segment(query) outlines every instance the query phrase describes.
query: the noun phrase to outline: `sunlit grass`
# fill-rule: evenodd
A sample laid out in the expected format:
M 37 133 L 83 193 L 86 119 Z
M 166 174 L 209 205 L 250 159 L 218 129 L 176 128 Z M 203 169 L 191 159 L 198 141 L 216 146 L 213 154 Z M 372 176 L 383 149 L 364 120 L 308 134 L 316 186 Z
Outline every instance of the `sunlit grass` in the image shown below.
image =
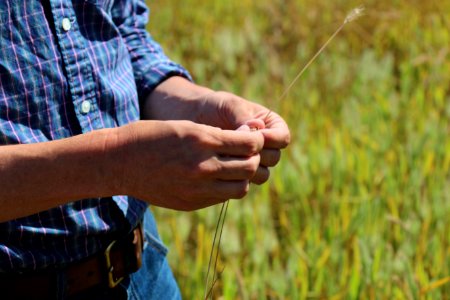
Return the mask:
M 351 24 L 340 34 L 296 84 L 282 102 L 275 101 L 305 63 L 337 28 L 349 10 L 362 3 L 351 1 L 229 1 L 150 1 L 152 10 L 150 30 L 156 39 L 161 41 L 167 53 L 189 69 L 197 82 L 217 89 L 228 90 L 265 104 L 285 117 L 291 128 L 293 139 L 280 164 L 273 170 L 270 182 L 263 187 L 256 187 L 244 201 L 231 201 L 224 231 L 219 269 L 226 267 L 214 292 L 215 298 L 244 299 L 448 299 L 450 292 L 450 62 L 450 2 L 365 1 L 367 13 L 363 19 Z M 194 213 L 184 213 L 155 209 L 163 239 L 171 250 L 169 258 L 186 299 L 202 299 L 208 258 L 219 206 Z

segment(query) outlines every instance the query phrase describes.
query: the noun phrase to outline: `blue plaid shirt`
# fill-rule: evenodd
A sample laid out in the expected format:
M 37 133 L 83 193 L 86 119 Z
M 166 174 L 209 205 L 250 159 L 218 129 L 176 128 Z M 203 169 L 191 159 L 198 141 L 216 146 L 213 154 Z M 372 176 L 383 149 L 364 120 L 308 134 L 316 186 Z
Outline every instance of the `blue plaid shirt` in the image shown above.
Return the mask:
M 17 144 L 36 143 L 65 138 L 99 129 L 116 127 L 138 120 L 140 116 L 140 103 L 160 82 L 172 75 L 179 75 L 189 78 L 189 74 L 180 66 L 172 62 L 165 56 L 160 47 L 145 30 L 149 13 L 143 0 L 28 0 L 24 1 L 2 0 L 0 4 L 0 144 Z M 31 216 L 0 223 L 0 272 L 34 270 L 55 265 L 63 265 L 88 256 L 102 249 L 115 235 L 130 230 L 142 216 L 147 207 L 147 203 L 125 196 L 117 196 L 110 199 L 87 199 L 60 206 Z

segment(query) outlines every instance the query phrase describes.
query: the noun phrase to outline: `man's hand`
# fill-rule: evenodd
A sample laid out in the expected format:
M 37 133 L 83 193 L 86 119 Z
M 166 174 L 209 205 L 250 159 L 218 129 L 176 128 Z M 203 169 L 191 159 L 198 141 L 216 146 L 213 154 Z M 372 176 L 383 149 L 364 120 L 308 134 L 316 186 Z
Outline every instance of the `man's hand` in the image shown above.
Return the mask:
M 232 198 L 236 199 L 244 197 L 248 191 L 250 178 L 258 178 L 257 170 L 260 163 L 260 155 L 264 142 L 263 133 L 246 130 L 222 130 L 218 128 L 194 123 L 189 121 L 141 121 L 120 128 L 115 147 L 116 161 L 122 161 L 118 172 L 123 179 L 116 193 L 131 195 L 155 205 L 180 210 L 193 210 L 216 204 Z
M 245 130 L 249 131 L 257 129 L 264 137 L 264 146 L 260 153 L 261 161 L 255 176 L 251 181 L 260 185 L 269 179 L 269 167 L 275 166 L 280 158 L 280 149 L 284 148 L 290 143 L 290 133 L 286 122 L 277 114 L 262 106 L 227 92 L 216 92 L 194 84 L 180 77 L 173 77 L 160 84 L 147 100 L 144 109 L 144 117 L 151 119 L 164 120 L 190 120 L 197 123 L 204 124 L 228 130 Z
M 261 184 L 267 181 L 270 173 L 268 168 L 276 165 L 280 159 L 281 149 L 285 148 L 290 142 L 290 133 L 287 125 L 283 119 L 277 114 L 258 104 L 246 100 L 230 93 L 224 92 L 213 92 L 205 95 L 203 106 L 208 113 L 202 114 L 199 119 L 200 123 L 216 126 L 222 128 L 233 129 L 247 127 L 251 130 L 258 130 L 264 135 L 264 146 L 260 153 L 261 157 L 261 162 L 255 177 L 252 181 L 257 184 Z

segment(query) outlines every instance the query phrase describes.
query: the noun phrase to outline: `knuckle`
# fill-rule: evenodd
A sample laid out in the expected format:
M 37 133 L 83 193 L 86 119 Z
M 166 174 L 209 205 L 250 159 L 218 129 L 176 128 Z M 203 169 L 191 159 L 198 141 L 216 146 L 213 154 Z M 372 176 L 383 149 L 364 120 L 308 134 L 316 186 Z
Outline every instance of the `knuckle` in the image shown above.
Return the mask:
M 250 161 L 249 161 L 244 169 L 245 174 L 250 177 L 252 177 L 256 174 L 258 167 L 258 163 Z
M 200 161 L 195 161 L 188 165 L 186 169 L 186 174 L 191 174 L 191 177 L 195 179 L 201 179 L 209 177 L 214 174 L 220 173 L 223 169 L 223 168 L 222 164 L 217 160 L 219 159 L 212 157 L 214 158 L 204 159 Z
M 196 148 L 200 147 L 202 148 L 216 145 L 220 142 L 217 136 L 220 132 L 216 130 L 205 125 L 199 124 L 195 124 L 195 127 L 194 127 L 183 135 L 183 142 L 186 147 L 192 148 Z
M 257 139 L 250 139 L 246 141 L 245 141 L 243 146 L 245 147 L 246 151 L 249 155 L 252 155 L 259 152 L 261 150 L 262 146 L 259 144 Z
M 195 147 L 197 146 L 205 143 L 206 137 L 203 135 L 198 134 L 197 131 L 193 131 L 188 133 L 184 136 L 184 144 L 187 146 L 191 147 Z

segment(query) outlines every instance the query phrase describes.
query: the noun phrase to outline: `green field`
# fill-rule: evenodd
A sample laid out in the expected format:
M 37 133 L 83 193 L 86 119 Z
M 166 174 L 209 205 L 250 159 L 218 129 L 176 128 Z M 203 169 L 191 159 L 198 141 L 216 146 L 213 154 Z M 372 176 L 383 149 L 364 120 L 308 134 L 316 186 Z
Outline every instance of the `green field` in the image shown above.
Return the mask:
M 266 185 L 257 187 L 243 200 L 230 203 L 222 241 L 219 268 L 226 267 L 214 289 L 214 299 L 450 299 L 450 1 L 365 1 L 367 14 L 344 29 L 301 78 L 284 100 L 275 101 L 301 68 L 341 23 L 348 11 L 362 3 L 353 1 L 299 0 L 295 1 L 267 0 L 221 0 L 211 1 L 189 0 L 148 1 L 152 11 L 149 30 L 165 49 L 167 54 L 190 70 L 196 82 L 220 90 L 227 90 L 264 104 L 281 114 L 288 121 L 292 134 L 292 143 Z M 184 213 L 155 208 L 162 237 L 170 249 L 169 258 L 185 299 L 203 299 L 205 278 L 211 244 L 220 207 L 216 206 L 194 213 Z

